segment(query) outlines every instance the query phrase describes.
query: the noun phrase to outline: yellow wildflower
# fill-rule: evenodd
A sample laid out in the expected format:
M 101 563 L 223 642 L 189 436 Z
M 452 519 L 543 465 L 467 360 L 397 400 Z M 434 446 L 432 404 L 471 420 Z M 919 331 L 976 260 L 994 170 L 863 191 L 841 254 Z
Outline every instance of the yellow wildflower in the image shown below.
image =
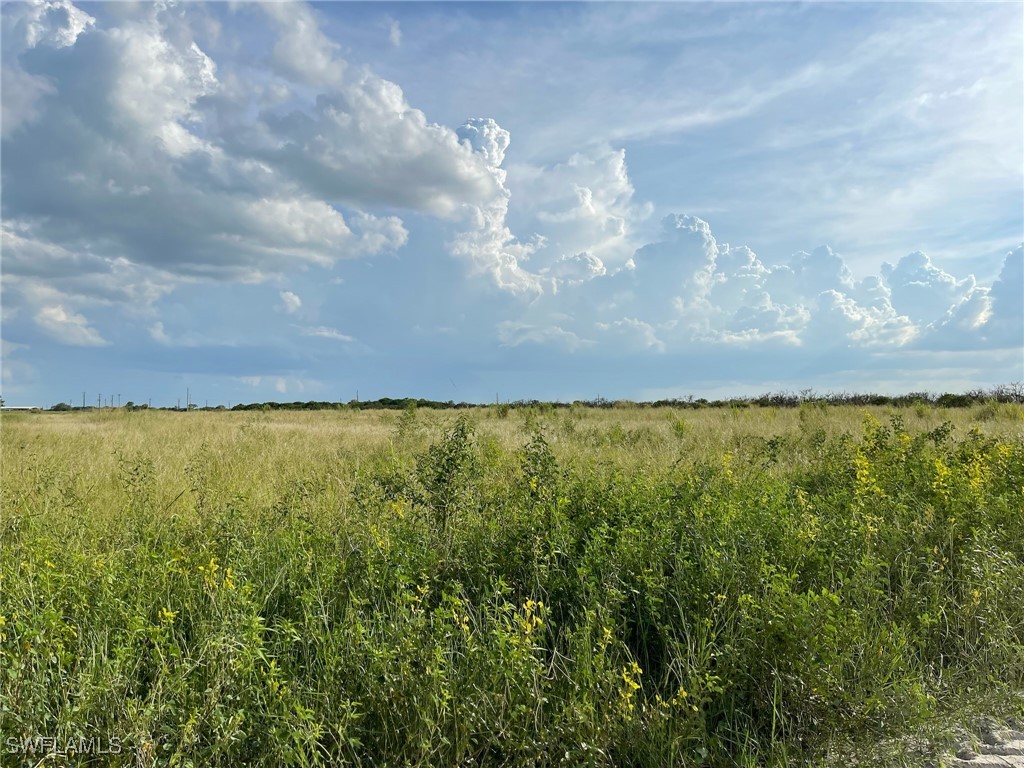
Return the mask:
M 635 662 L 630 662 L 629 665 L 622 667 L 620 675 L 623 681 L 623 686 L 620 692 L 620 705 L 625 711 L 627 720 L 631 719 L 633 711 L 635 707 L 633 699 L 637 690 L 641 688 L 638 678 L 642 675 L 643 669 Z
M 531 599 L 528 599 L 523 605 L 522 614 L 522 618 L 519 623 L 524 633 L 529 635 L 539 628 L 543 626 L 543 619 L 537 614 L 543 611 L 543 602 L 536 602 Z
M 203 575 L 205 583 L 208 587 L 213 588 L 216 586 L 216 574 L 219 569 L 216 559 L 211 557 L 211 558 L 208 564 L 204 566 L 198 566 L 198 571 Z

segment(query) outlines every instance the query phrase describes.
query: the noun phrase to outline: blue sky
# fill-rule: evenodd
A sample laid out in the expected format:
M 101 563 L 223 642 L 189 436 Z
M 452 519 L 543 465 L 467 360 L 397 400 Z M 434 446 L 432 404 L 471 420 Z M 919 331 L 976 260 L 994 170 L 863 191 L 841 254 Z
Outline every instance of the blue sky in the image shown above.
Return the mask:
M 447 400 L 635 398 L 758 394 L 769 390 L 946 391 L 1024 380 L 1024 34 L 1020 3 L 559 3 L 101 4 L 46 0 L 2 5 L 2 393 L 8 403 L 95 402 L 98 393 L 171 406 L 189 390 L 198 403 L 414 396 Z

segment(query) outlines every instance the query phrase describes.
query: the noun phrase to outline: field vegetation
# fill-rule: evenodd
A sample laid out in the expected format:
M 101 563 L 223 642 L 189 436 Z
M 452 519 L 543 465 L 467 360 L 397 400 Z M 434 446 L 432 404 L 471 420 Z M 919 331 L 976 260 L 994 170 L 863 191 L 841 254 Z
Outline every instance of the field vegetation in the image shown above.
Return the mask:
M 173 413 L 142 410 L 3 415 L 0 535 L 0 734 L 19 739 L 45 734 L 64 740 L 119 737 L 129 747 L 119 755 L 69 757 L 69 763 L 184 766 L 431 765 L 697 766 L 859 762 L 864 743 L 894 740 L 980 698 L 1020 715 L 1024 665 L 1024 405 L 988 401 L 965 408 L 804 405 L 793 408 L 505 408 Z

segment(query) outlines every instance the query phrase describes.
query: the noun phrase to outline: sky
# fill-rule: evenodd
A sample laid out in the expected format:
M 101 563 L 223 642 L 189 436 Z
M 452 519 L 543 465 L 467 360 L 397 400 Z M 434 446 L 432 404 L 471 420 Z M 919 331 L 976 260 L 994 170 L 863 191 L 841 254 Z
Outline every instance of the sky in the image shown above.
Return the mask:
M 1020 3 L 173 3 L 43 1 L 2 3 L 2 244 L 2 395 L 8 405 L 96 404 L 97 397 L 172 406 L 187 395 L 201 404 L 415 397 L 464 402 L 742 396 L 774 391 L 865 392 L 957 391 L 1024 380 L 1024 9 Z

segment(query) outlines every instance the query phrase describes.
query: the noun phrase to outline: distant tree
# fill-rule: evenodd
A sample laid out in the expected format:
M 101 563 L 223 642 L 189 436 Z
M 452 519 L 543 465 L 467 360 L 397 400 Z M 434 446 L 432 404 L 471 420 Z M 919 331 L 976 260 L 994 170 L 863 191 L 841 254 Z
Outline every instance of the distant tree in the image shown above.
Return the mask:
M 51 407 L 50 411 L 69 411 L 73 410 L 71 405 L 61 402 Z

